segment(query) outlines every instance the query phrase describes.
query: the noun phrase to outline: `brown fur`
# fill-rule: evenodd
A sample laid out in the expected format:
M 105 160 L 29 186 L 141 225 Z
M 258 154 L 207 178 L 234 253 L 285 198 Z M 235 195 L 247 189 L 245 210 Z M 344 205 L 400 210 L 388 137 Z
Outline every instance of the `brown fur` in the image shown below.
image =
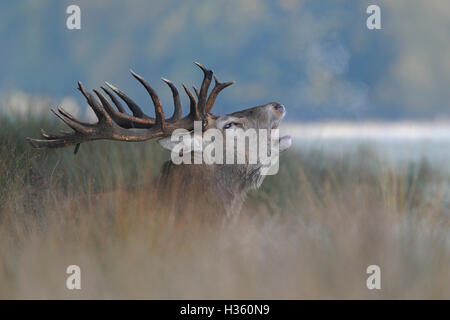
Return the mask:
M 225 216 L 229 217 L 236 216 L 240 211 L 249 190 L 259 187 L 265 177 L 260 174 L 261 164 L 182 164 L 176 165 L 170 161 L 164 164 L 161 176 L 159 180 L 160 197 L 167 206 L 169 211 L 178 214 L 182 213 L 190 215 L 204 214 L 211 217 L 218 216 Z M 238 123 L 244 130 L 251 129 L 270 129 L 278 124 L 284 115 L 284 108 L 282 113 L 276 111 L 275 107 L 280 105 L 275 102 L 244 110 L 227 115 L 208 119 L 208 129 L 212 128 L 219 129 L 224 133 L 223 125 L 232 121 Z

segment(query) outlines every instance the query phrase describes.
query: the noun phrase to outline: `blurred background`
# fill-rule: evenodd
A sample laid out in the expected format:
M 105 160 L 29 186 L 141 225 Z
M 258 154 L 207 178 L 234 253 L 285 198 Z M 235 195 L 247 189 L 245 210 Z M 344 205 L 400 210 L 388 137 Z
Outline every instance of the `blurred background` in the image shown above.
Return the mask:
M 449 103 L 450 99 L 450 42 L 447 35 L 450 25 L 450 3 L 444 0 L 420 1 L 330 1 L 326 0 L 168 1 L 31 1 L 0 4 L 1 19 L 0 28 L 2 66 L 0 74 L 0 108 L 6 116 L 52 116 L 48 109 L 61 105 L 79 117 L 95 121 L 95 116 L 76 89 L 76 81 L 81 80 L 87 88 L 95 89 L 107 80 L 130 94 L 150 115 L 153 111 L 147 93 L 129 74 L 130 67 L 145 77 L 158 92 L 167 113 L 171 114 L 172 102 L 169 90 L 159 77 L 171 79 L 180 88 L 182 83 L 199 85 L 203 76 L 192 61 L 198 61 L 211 68 L 222 81 L 236 80 L 236 84 L 223 92 L 215 107 L 215 113 L 226 113 L 272 101 L 282 102 L 289 111 L 284 129 L 293 136 L 297 146 L 322 146 L 329 151 L 346 151 L 363 140 L 386 152 L 391 159 L 428 157 L 439 161 L 441 166 L 450 155 Z M 381 7 L 381 30 L 368 30 L 366 7 L 375 3 Z M 81 30 L 68 30 L 66 7 L 75 3 L 81 8 Z M 186 113 L 189 99 L 182 93 Z M 329 149 L 337 142 L 338 150 Z M 291 125 L 302 122 L 310 126 Z
M 168 88 L 159 79 L 163 76 L 177 83 L 198 84 L 201 80 L 201 72 L 192 64 L 195 60 L 213 69 L 220 80 L 235 80 L 236 84 L 221 95 L 216 107 L 222 113 L 271 101 L 280 101 L 288 107 L 289 120 L 316 121 L 328 119 L 376 120 L 440 119 L 449 117 L 450 85 L 450 43 L 447 32 L 450 26 L 450 2 L 443 0 L 362 1 L 296 0 L 158 1 L 80 0 L 74 1 L 24 0 L 0 3 L 0 36 L 1 42 L 0 92 L 18 92 L 51 97 L 60 102 L 68 96 L 84 109 L 84 101 L 76 91 L 76 81 L 81 80 L 87 88 L 97 88 L 106 80 L 122 88 L 152 112 L 146 93 L 128 73 L 130 68 L 142 74 L 159 92 L 166 108 L 172 105 Z M 378 4 L 381 9 L 382 30 L 368 30 L 366 26 L 368 4 Z M 81 8 L 81 30 L 67 30 L 66 25 L 66 8 L 73 3 Z
M 450 298 L 450 290 L 450 58 L 450 2 L 446 0 L 179 0 L 152 1 L 86 0 L 20 0 L 0 3 L 0 298 L 371 298 Z M 172 110 L 171 92 L 159 77 L 169 78 L 180 88 L 182 83 L 199 86 L 203 74 L 192 62 L 197 61 L 214 70 L 220 81 L 237 81 L 221 93 L 213 112 L 221 114 L 273 101 L 285 104 L 288 113 L 280 128 L 293 136 L 294 146 L 280 157 L 280 174 L 267 178 L 260 189 L 251 193 L 238 224 L 205 226 L 195 219 L 178 225 L 157 207 L 153 182 L 163 162 L 170 157 L 152 141 L 136 144 L 101 141 L 83 144 L 75 157 L 71 148 L 60 150 L 33 150 L 24 137 L 38 137 L 40 127 L 54 133 L 66 128 L 49 110 L 60 105 L 78 117 L 96 121 L 76 87 L 78 79 L 89 89 L 98 88 L 105 80 L 121 88 L 151 115 L 154 109 L 144 89 L 129 73 L 130 68 L 144 76 L 157 91 L 168 114 Z M 66 266 L 78 262 L 87 278 L 83 291 L 70 293 L 64 286 Z M 371 264 L 381 265 L 383 290 L 366 289 L 366 267 Z M 381 30 L 368 30 L 366 8 L 373 3 L 381 7 Z M 66 29 L 67 8 L 74 3 L 81 8 L 81 30 Z M 181 95 L 186 114 L 188 97 Z

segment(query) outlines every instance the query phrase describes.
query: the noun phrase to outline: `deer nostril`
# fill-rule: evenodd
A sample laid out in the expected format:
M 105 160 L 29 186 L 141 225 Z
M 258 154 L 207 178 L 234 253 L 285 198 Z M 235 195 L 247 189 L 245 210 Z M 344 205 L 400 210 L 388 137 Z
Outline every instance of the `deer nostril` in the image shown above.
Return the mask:
M 275 106 L 274 104 L 274 109 L 279 112 L 282 113 L 286 112 L 285 111 L 285 109 L 284 105 L 280 104 L 276 104 Z

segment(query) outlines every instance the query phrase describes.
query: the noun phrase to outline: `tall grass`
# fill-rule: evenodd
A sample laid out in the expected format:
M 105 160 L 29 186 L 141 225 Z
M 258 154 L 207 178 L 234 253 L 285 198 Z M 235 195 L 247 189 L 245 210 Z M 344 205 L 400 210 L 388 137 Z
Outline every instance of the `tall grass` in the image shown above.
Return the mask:
M 424 161 L 417 163 L 407 163 L 395 171 L 387 160 L 364 147 L 343 158 L 332 157 L 319 150 L 307 151 L 291 150 L 282 155 L 279 174 L 266 179 L 261 189 L 250 194 L 242 214 L 237 221 L 226 223 L 221 221 L 204 223 L 195 219 L 180 222 L 156 207 L 154 179 L 168 155 L 153 142 L 142 143 L 96 142 L 83 144 L 76 156 L 71 149 L 33 151 L 25 141 L 25 136 L 37 136 L 41 127 L 50 128 L 55 132 L 61 128 L 59 124 L 45 118 L 29 120 L 0 118 L 0 298 L 321 298 L 450 298 L 450 236 L 449 179 Z M 82 290 L 68 291 L 65 286 L 67 265 L 78 264 L 82 271 Z M 368 290 L 366 286 L 366 267 L 372 264 L 380 265 L 382 274 L 382 290 Z

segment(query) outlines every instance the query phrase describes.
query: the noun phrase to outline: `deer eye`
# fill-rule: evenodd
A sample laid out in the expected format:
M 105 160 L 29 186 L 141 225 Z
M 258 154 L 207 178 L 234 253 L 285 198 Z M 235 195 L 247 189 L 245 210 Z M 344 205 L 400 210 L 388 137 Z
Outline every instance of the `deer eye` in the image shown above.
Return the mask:
M 235 125 L 236 125 L 238 124 L 234 122 L 230 122 L 230 123 L 225 124 L 223 128 L 224 129 L 228 129 Z

